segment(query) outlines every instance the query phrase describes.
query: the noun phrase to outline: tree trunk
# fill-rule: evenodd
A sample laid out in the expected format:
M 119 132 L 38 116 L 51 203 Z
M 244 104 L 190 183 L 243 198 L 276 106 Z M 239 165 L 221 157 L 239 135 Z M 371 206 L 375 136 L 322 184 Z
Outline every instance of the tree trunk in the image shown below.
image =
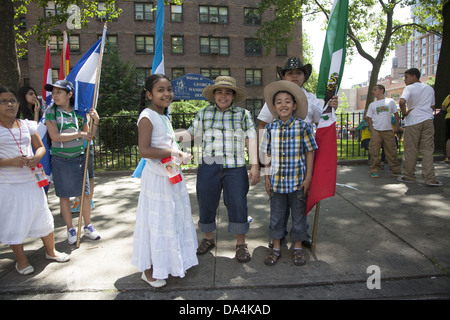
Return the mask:
M 450 59 L 448 58 L 450 55 L 450 1 L 447 1 L 444 5 L 442 10 L 443 22 L 443 35 L 435 82 L 435 87 L 436 109 L 441 109 L 443 100 L 450 94 Z M 435 151 L 445 151 L 446 135 L 445 112 L 441 112 L 434 118 L 435 134 Z
M 14 25 L 14 17 L 15 13 L 14 8 L 14 3 L 10 0 L 5 1 L 3 0 L 0 3 L 0 36 L 2 48 L 0 51 L 0 71 L 0 86 L 7 86 L 13 89 L 18 89 L 20 82 L 20 70 L 18 61 Z

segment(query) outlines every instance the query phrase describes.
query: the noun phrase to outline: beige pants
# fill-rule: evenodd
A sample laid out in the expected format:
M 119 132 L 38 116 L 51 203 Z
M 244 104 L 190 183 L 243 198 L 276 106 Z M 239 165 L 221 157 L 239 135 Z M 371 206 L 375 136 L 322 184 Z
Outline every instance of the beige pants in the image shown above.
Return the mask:
M 371 137 L 369 147 L 370 158 L 371 162 L 370 167 L 370 173 L 379 173 L 380 167 L 380 149 L 382 144 L 384 149 L 386 159 L 390 166 L 393 174 L 400 174 L 401 170 L 399 161 L 398 161 L 396 156 L 397 152 L 396 147 L 394 132 L 392 130 L 384 131 L 379 131 L 375 130 L 371 133 Z
M 402 161 L 402 174 L 405 179 L 410 180 L 415 180 L 415 168 L 419 152 L 421 152 L 423 157 L 422 166 L 422 176 L 426 183 L 432 183 L 436 180 L 433 160 L 434 144 L 434 129 L 433 120 L 431 119 L 414 125 L 404 127 L 404 151 Z

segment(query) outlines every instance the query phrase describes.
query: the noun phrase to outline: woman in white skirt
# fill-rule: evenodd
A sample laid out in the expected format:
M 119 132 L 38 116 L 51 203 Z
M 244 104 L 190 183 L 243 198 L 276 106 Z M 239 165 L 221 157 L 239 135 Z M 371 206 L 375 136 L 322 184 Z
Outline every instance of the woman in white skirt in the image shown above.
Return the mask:
M 17 260 L 15 267 L 18 273 L 24 275 L 33 273 L 34 269 L 29 263 L 25 254 L 23 244 L 24 239 L 28 237 L 34 238 L 40 237 L 44 243 L 47 259 L 62 262 L 69 261 L 69 256 L 63 253 L 59 253 L 55 249 L 53 216 L 49 210 L 46 197 L 43 188 L 38 186 L 38 182 L 32 171 L 45 154 L 45 149 L 37 131 L 37 123 L 33 121 L 15 119 L 19 106 L 15 93 L 4 87 L 0 87 L 0 242 L 10 246 Z M 32 147 L 36 150 L 34 155 Z
M 174 185 L 170 180 L 165 167 L 161 163 L 162 159 L 172 157 L 180 162 L 190 161 L 191 155 L 183 152 L 176 147 L 175 135 L 169 120 L 164 112 L 173 100 L 173 93 L 171 83 L 168 78 L 160 74 L 154 74 L 148 78 L 141 96 L 141 110 L 138 122 L 140 155 L 147 161 L 142 172 L 141 190 L 138 203 L 133 241 L 133 249 L 132 262 L 142 273 L 141 279 L 154 287 L 160 287 L 164 286 L 169 275 L 183 278 L 187 269 L 198 264 L 196 253 L 197 245 L 197 239 L 194 224 L 192 218 L 189 196 L 184 179 Z M 150 100 L 150 105 L 146 108 L 146 99 Z M 181 168 L 177 167 L 181 174 Z

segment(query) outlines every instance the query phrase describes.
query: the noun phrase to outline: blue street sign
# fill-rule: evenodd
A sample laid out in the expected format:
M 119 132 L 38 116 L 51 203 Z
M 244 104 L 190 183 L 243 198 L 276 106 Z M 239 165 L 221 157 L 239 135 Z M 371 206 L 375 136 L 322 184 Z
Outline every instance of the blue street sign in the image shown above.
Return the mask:
M 190 73 L 183 76 L 175 79 L 171 81 L 173 89 L 174 95 L 174 100 L 207 100 L 202 94 L 203 89 L 208 86 L 213 84 L 215 82 L 199 74 Z

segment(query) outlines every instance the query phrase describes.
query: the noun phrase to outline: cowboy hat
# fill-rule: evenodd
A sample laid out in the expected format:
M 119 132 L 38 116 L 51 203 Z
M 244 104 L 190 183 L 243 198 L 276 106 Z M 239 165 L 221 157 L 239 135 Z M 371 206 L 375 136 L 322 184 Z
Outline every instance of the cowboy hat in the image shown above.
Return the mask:
M 306 82 L 309 78 L 312 72 L 312 65 L 310 64 L 303 65 L 302 61 L 299 58 L 295 57 L 290 57 L 286 62 L 284 68 L 282 67 L 277 66 L 277 72 L 281 79 L 282 78 L 284 77 L 287 70 L 291 70 L 298 69 L 302 70 L 305 76 L 305 78 L 304 82 Z
M 274 118 L 278 118 L 278 114 L 276 112 L 273 107 L 273 99 L 276 94 L 281 91 L 288 92 L 293 95 L 297 104 L 297 108 L 294 112 L 294 115 L 298 118 L 305 120 L 308 110 L 308 102 L 306 96 L 301 87 L 294 83 L 286 80 L 279 80 L 271 83 L 264 88 L 264 97 L 269 110 Z
M 203 96 L 208 100 L 212 102 L 214 102 L 214 90 L 218 89 L 219 88 L 225 88 L 233 90 L 235 93 L 234 103 L 244 100 L 246 98 L 246 94 L 244 90 L 237 87 L 236 84 L 236 80 L 233 78 L 229 76 L 219 76 L 215 79 L 215 83 L 204 88 L 202 92 Z

